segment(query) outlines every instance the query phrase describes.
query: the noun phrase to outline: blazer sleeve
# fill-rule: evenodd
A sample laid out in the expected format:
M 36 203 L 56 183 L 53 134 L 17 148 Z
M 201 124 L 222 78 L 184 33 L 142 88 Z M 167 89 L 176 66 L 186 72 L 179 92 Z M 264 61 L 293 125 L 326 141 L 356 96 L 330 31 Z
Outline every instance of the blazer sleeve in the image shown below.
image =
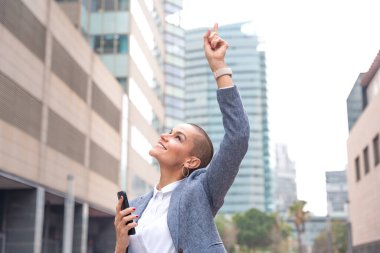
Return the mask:
M 240 164 L 247 151 L 250 130 L 248 118 L 242 103 L 240 95 L 236 86 L 230 88 L 217 90 L 217 98 L 222 115 L 224 129 L 225 133 L 220 145 L 218 152 L 214 154 L 214 156 L 209 165 L 206 171 L 206 175 L 203 179 L 203 185 L 208 196 L 214 216 L 216 213 L 224 203 L 224 198 L 232 184 L 238 172 Z

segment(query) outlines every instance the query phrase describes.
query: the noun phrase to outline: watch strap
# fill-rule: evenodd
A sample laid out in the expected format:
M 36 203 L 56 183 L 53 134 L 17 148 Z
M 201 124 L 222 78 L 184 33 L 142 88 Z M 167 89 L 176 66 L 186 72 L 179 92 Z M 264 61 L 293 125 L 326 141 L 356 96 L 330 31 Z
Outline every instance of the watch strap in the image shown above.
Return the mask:
M 232 69 L 227 67 L 223 68 L 221 68 L 213 72 L 214 78 L 216 79 L 224 75 L 228 75 L 232 76 Z

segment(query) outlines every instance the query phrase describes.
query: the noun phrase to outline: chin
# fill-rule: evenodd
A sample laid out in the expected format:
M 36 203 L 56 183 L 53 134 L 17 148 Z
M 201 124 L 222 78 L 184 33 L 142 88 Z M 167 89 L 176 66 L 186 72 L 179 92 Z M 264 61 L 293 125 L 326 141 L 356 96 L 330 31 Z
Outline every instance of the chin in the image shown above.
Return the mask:
M 149 154 L 150 156 L 155 157 L 155 152 L 153 148 L 149 150 Z

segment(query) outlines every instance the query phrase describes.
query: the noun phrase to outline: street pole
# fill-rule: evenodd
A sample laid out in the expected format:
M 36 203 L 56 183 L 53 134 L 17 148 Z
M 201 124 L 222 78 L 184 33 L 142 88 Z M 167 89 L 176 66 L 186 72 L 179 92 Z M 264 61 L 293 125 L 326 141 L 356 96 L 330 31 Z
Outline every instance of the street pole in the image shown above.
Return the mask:
M 72 253 L 73 235 L 74 229 L 74 211 L 75 207 L 74 192 L 74 176 L 72 175 L 68 175 L 67 178 L 67 191 L 65 199 L 64 208 L 64 218 L 63 239 L 63 248 L 62 253 Z

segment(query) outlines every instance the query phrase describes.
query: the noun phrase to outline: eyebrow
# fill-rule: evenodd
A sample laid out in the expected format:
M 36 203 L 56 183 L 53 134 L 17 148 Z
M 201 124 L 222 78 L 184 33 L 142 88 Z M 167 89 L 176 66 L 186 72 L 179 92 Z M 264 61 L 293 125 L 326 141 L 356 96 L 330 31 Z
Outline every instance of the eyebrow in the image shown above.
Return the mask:
M 182 132 L 174 129 L 171 129 L 172 133 L 174 132 L 176 134 L 182 135 L 185 139 L 186 140 L 187 139 L 186 135 Z

